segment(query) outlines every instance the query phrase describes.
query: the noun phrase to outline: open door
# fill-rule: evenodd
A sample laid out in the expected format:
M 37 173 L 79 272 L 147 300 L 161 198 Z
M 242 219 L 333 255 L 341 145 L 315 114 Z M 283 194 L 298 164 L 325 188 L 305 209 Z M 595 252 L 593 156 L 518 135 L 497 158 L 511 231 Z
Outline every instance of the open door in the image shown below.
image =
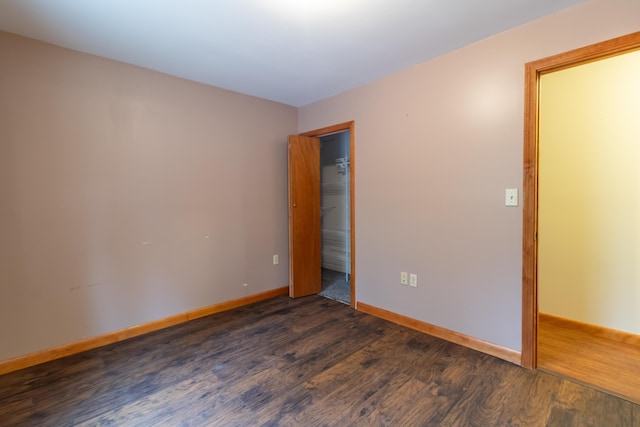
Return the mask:
M 321 255 L 320 156 L 320 138 L 295 135 L 291 135 L 288 141 L 288 173 L 289 219 L 290 297 L 295 298 L 319 293 L 321 289 Z

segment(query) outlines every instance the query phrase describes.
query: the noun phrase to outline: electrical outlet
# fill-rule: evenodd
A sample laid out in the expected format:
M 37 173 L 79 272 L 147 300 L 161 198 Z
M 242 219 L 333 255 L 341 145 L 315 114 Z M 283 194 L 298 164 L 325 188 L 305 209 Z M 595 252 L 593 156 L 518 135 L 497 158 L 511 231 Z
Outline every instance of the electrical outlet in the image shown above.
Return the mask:
M 400 283 L 403 285 L 408 285 L 408 273 L 406 272 L 401 272 L 400 279 Z
M 410 274 L 409 279 L 409 285 L 412 287 L 417 287 L 417 278 L 418 280 L 417 274 Z
M 278 254 L 274 254 L 273 257 L 273 265 L 278 265 L 279 263 L 279 258 Z

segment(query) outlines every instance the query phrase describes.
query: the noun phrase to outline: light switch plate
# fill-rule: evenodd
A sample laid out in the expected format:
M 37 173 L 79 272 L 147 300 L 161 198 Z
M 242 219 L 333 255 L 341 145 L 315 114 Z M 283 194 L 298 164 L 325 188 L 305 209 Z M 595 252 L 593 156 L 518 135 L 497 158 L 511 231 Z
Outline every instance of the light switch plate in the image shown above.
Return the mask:
M 514 207 L 518 206 L 519 202 L 518 197 L 518 190 L 517 188 L 515 189 L 506 189 L 505 192 L 505 206 Z

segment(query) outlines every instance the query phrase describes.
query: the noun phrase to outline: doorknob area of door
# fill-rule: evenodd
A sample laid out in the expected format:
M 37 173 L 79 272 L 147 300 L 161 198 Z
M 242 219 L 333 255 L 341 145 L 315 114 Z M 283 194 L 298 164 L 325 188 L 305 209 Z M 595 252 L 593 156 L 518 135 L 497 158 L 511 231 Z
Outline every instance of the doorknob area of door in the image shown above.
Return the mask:
M 297 204 L 294 203 L 293 206 L 294 208 L 297 207 Z

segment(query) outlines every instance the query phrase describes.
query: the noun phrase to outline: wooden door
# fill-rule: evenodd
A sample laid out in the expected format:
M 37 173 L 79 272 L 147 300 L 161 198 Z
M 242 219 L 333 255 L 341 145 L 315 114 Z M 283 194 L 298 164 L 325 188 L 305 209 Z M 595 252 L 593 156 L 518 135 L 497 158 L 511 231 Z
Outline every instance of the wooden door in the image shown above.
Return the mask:
M 321 245 L 320 192 L 320 142 L 319 138 L 291 135 L 288 142 L 288 178 L 289 200 L 289 233 L 290 297 L 295 298 L 319 293 L 321 289 Z

